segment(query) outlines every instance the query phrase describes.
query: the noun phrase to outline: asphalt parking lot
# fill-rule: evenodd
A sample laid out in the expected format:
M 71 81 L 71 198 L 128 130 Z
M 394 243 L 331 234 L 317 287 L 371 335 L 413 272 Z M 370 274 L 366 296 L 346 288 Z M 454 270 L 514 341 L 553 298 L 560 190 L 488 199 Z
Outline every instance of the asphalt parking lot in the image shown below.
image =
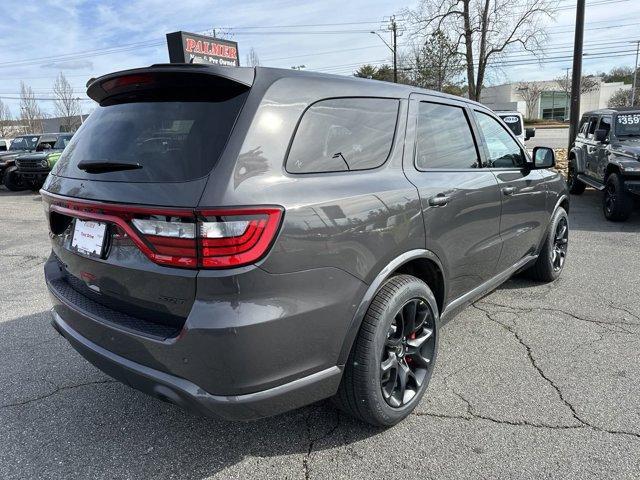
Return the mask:
M 11 193 L 1 189 L 0 202 L 0 478 L 279 478 L 386 478 L 638 478 L 640 467 L 640 218 L 638 211 L 624 225 L 605 222 L 600 207 L 600 195 L 592 190 L 572 199 L 569 257 L 563 276 L 553 285 L 539 285 L 516 277 L 459 315 L 442 330 L 438 363 L 430 388 L 415 414 L 396 427 L 383 431 L 364 426 L 335 411 L 326 401 L 282 416 L 250 423 L 232 423 L 195 417 L 113 381 L 84 361 L 49 325 L 48 301 L 41 268 L 49 252 L 47 232 L 39 196 L 31 193 Z
M 538 127 L 536 130 L 536 135 L 524 143 L 528 149 L 532 149 L 537 146 L 544 146 L 556 149 L 566 149 L 568 145 L 569 128 L 542 128 Z

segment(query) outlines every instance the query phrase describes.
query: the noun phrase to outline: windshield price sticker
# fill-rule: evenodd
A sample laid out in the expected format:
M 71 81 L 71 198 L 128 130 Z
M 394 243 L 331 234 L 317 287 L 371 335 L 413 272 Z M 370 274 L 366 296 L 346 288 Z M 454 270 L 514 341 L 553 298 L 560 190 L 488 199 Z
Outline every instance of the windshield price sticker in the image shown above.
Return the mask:
M 624 125 L 633 125 L 640 124 L 640 114 L 626 114 L 622 115 L 618 115 L 617 118 L 617 123 Z
M 503 117 L 503 121 L 506 123 L 517 123 L 519 120 L 519 118 L 515 116 L 506 116 L 508 117 Z

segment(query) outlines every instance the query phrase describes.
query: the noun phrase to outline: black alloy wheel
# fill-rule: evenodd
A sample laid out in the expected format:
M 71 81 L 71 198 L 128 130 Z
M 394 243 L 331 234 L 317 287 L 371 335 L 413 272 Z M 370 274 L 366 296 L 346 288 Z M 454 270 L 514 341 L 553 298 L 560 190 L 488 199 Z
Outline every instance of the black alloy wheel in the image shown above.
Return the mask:
M 345 412 L 370 424 L 381 427 L 388 427 L 396 424 L 409 415 L 416 408 L 426 391 L 436 363 L 438 342 L 439 312 L 438 304 L 431 289 L 424 281 L 407 274 L 399 274 L 388 279 L 376 293 L 369 306 L 349 355 L 338 391 L 332 401 Z
M 435 352 L 434 317 L 428 304 L 421 299 L 415 298 L 409 301 L 396 313 L 387 333 L 387 339 L 384 345 L 380 367 L 380 380 L 383 397 L 389 406 L 396 408 L 402 407 L 412 400 L 420 390 L 424 382 Z
M 613 172 L 609 176 L 606 182 L 603 200 L 603 212 L 606 218 L 611 221 L 624 221 L 628 219 L 632 212 L 633 200 L 630 195 L 626 190 L 624 178 L 618 173 Z
M 612 216 L 615 209 L 618 201 L 617 185 L 613 182 L 608 182 L 606 186 L 605 191 L 604 205 L 605 215 L 608 217 Z
M 557 272 L 561 271 L 564 265 L 567 253 L 568 241 L 568 224 L 567 219 L 563 217 L 559 221 L 556 226 L 553 244 L 551 259 L 553 269 Z

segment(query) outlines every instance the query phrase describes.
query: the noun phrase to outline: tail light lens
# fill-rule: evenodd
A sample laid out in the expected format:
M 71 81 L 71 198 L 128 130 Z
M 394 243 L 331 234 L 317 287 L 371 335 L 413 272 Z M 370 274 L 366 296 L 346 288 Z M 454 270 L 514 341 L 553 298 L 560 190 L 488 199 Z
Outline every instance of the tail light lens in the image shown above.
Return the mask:
M 278 208 L 257 208 L 259 209 L 216 210 L 196 211 L 194 217 L 165 217 L 153 216 L 141 218 L 134 218 L 131 222 L 156 253 L 152 259 L 158 263 L 192 267 L 197 266 L 205 268 L 230 268 L 254 263 L 263 256 L 271 245 L 280 224 L 282 210 Z
M 206 268 L 222 268 L 250 264 L 260 259 L 270 247 L 280 225 L 282 210 L 277 208 L 263 208 L 261 209 L 247 209 L 231 211 L 201 211 L 202 220 L 199 224 L 199 242 L 201 250 L 201 265 Z
M 158 264 L 188 268 L 232 268 L 254 263 L 262 258 L 273 244 L 283 216 L 283 208 L 271 207 L 207 210 L 168 209 L 106 204 L 96 202 L 68 200 L 44 194 L 52 200 L 49 209 L 50 224 L 53 234 L 57 234 L 52 221 L 59 216 L 92 219 L 113 224 L 118 242 L 125 242 L 128 237 L 149 259 Z

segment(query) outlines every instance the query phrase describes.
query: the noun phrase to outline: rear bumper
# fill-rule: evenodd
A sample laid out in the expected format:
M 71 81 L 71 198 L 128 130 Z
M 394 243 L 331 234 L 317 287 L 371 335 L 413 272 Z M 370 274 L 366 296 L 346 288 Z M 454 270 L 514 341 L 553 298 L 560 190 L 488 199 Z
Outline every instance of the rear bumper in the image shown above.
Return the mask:
M 332 396 L 337 391 L 342 371 L 340 356 L 352 320 L 367 285 L 339 269 L 316 269 L 285 274 L 270 274 L 258 268 L 246 269 L 235 274 L 222 271 L 199 272 L 197 297 L 183 326 L 177 331 L 166 331 L 166 327 L 128 314 L 98 303 L 63 281 L 60 261 L 53 255 L 45 265 L 45 276 L 53 304 L 53 322 L 56 329 L 88 360 L 111 376 L 137 389 L 197 412 L 229 419 L 251 419 L 277 414 Z
M 333 395 L 336 391 L 340 382 L 342 371 L 339 367 L 332 367 L 282 385 L 262 391 L 248 394 L 222 396 L 210 394 L 195 384 L 182 378 L 141 365 L 109 351 L 90 341 L 75 331 L 54 311 L 52 315 L 52 325 L 85 359 L 110 376 L 133 388 L 168 402 L 176 404 L 190 411 L 208 416 L 221 417 L 228 420 L 250 420 L 274 415 L 303 406 Z

